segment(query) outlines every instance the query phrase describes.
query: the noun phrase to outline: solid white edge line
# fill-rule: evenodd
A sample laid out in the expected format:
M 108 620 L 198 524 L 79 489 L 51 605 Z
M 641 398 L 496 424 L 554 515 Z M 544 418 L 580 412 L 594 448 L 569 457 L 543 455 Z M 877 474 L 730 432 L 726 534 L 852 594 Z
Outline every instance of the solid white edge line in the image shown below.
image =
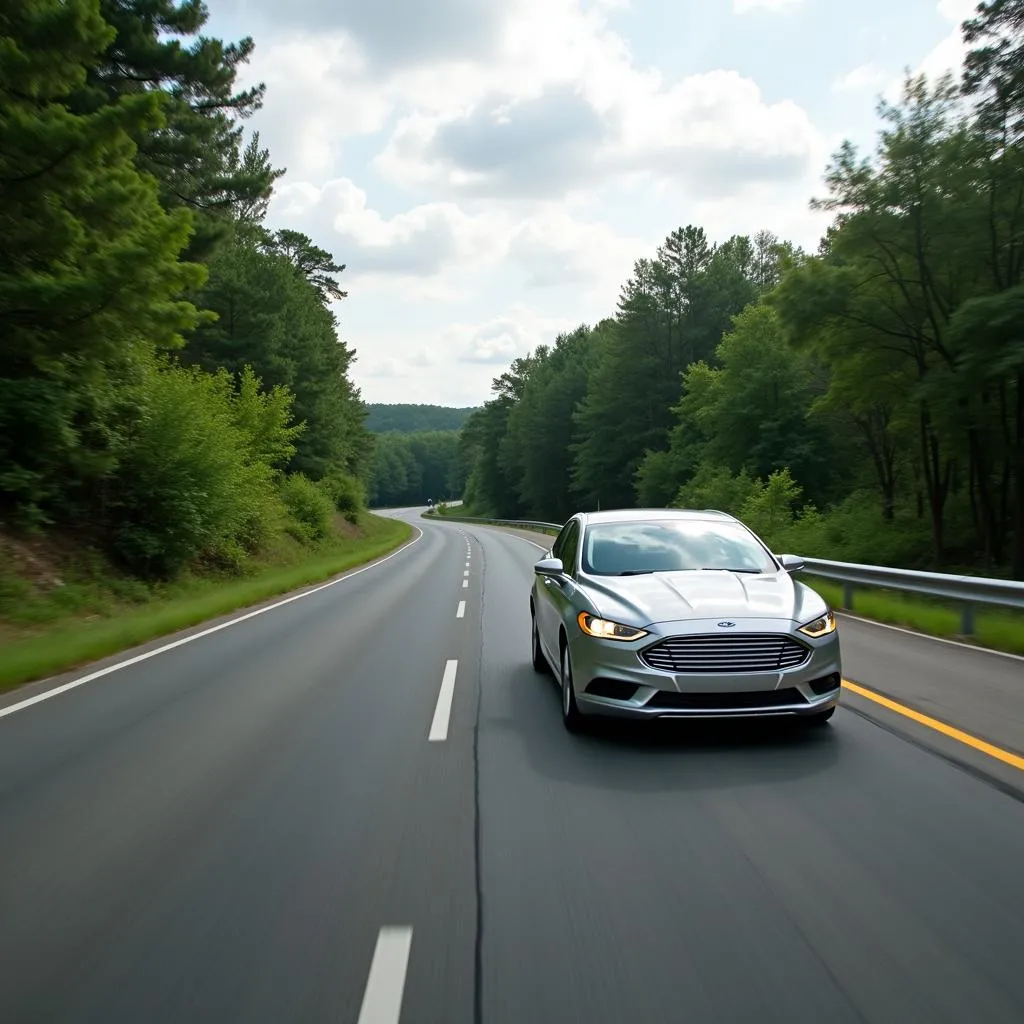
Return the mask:
M 1020 661 L 1024 661 L 1024 656 L 954 640 L 947 638 L 935 636 L 887 623 L 878 622 L 840 609 L 832 609 L 837 616 L 845 617 L 857 622 L 900 632 L 919 638 L 962 648 L 976 653 L 989 654 Z
M 417 536 L 392 553 L 371 563 L 328 582 L 280 600 L 272 604 L 241 615 L 224 622 L 163 645 L 159 647 L 95 671 L 22 701 L 0 708 L 0 719 L 95 680 L 217 632 L 329 588 L 376 567 L 408 550 L 423 537 L 423 531 L 411 523 L 417 532 Z
M 377 939 L 357 1024 L 399 1024 L 405 981 L 413 931 L 411 926 L 385 926 L 380 929 Z
M 525 537 L 506 531 L 500 531 L 511 537 L 525 542 L 537 548 L 543 552 L 547 552 L 548 548 L 533 541 Z
M 457 660 L 449 660 L 446 664 L 432 721 L 428 738 L 430 742 L 445 741 L 447 737 L 458 664 Z
M 466 601 L 460 601 L 458 605 L 456 617 L 460 619 L 464 617 L 466 608 Z

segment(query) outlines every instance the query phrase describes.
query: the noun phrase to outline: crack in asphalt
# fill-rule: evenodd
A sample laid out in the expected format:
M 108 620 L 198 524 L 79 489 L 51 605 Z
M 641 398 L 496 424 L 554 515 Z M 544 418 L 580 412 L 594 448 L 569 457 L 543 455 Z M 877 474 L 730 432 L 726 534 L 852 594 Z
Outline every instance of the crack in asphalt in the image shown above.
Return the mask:
M 484 623 L 486 595 L 485 579 L 486 575 L 486 562 L 483 545 L 478 543 L 480 566 L 480 647 L 477 677 L 477 698 L 473 734 L 474 852 L 474 864 L 476 911 L 476 931 L 474 949 L 474 999 L 473 1014 L 474 1024 L 482 1024 L 483 1019 L 482 998 L 482 963 L 483 907 L 481 857 L 480 773 L 479 766 L 479 741 L 484 661 Z

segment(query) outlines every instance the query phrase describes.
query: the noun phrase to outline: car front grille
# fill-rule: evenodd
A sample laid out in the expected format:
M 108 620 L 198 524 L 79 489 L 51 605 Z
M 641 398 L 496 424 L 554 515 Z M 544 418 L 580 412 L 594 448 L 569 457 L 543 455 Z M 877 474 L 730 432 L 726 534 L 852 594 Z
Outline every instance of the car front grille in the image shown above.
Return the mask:
M 785 689 L 748 692 L 695 693 L 656 691 L 646 703 L 644 707 L 665 709 L 698 711 L 719 710 L 739 711 L 776 708 L 807 704 L 806 698 L 794 687 Z
M 798 667 L 808 659 L 811 651 L 796 640 L 785 635 L 767 634 L 722 635 L 670 636 L 641 652 L 641 660 L 654 669 L 679 673 L 706 674 L 745 672 L 771 672 Z

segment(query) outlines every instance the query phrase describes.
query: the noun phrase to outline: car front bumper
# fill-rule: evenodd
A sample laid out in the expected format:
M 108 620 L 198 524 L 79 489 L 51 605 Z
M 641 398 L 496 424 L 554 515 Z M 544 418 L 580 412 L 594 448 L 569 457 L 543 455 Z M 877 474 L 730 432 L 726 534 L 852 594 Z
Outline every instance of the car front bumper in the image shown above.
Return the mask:
M 809 649 L 806 659 L 794 668 L 766 671 L 735 670 L 695 672 L 677 672 L 654 669 L 640 658 L 643 651 L 667 637 L 721 635 L 715 620 L 690 620 L 651 627 L 651 635 L 630 643 L 595 639 L 579 632 L 569 643 L 577 705 L 583 713 L 635 718 L 716 718 L 782 716 L 815 716 L 839 703 L 842 674 L 838 631 L 816 640 L 798 633 L 793 622 L 787 620 L 737 619 L 735 629 L 736 635 L 765 634 L 790 637 Z

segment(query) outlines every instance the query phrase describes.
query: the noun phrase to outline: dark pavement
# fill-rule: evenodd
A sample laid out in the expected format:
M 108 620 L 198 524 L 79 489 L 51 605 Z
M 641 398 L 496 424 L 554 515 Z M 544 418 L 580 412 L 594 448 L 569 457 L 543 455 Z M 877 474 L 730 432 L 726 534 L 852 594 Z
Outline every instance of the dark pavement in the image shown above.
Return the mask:
M 991 781 L 977 757 L 965 770 L 891 718 L 880 725 L 845 707 L 821 730 L 702 723 L 645 728 L 603 727 L 576 738 L 562 730 L 555 684 L 530 669 L 527 593 L 538 551 L 527 538 L 476 526 L 427 522 L 407 511 L 424 535 L 406 550 L 363 574 L 0 719 L 0 1022 L 339 1022 L 391 1024 L 399 992 L 402 1023 L 674 1022 L 1015 1022 L 1024 1021 L 1024 884 L 1024 804 Z M 923 693 L 937 671 L 928 647 L 895 632 L 896 654 L 843 623 L 847 675 L 886 692 L 886 668 Z M 446 739 L 428 739 L 438 706 L 446 664 L 457 662 Z M 390 925 L 412 930 L 410 953 L 387 931 L 375 959 L 378 934 Z M 991 655 L 957 651 L 984 682 Z

